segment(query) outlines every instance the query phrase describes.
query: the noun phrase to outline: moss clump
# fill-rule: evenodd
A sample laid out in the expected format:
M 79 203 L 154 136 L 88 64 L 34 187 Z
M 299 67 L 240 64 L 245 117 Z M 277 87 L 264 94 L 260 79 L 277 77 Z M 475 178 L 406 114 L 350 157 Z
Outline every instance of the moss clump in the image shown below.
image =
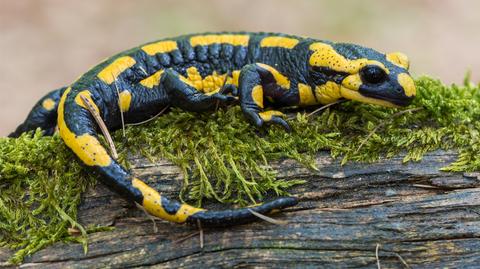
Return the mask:
M 125 140 L 121 132 L 115 133 L 116 142 L 122 153 L 124 164 L 127 153 L 140 153 L 150 158 L 167 158 L 180 166 L 186 174 L 181 199 L 199 205 L 205 199 L 213 199 L 223 202 L 235 202 L 243 205 L 258 202 L 267 193 L 285 194 L 290 186 L 303 182 L 298 180 L 275 180 L 275 172 L 268 167 L 268 161 L 285 157 L 293 158 L 313 168 L 312 156 L 320 150 L 329 150 L 334 157 L 342 156 L 343 160 L 374 161 L 382 156 L 392 157 L 402 151 L 407 152 L 404 161 L 419 160 L 426 152 L 438 149 L 456 149 L 460 154 L 458 160 L 444 169 L 451 171 L 471 171 L 480 169 L 479 145 L 480 89 L 467 81 L 466 85 L 447 87 L 439 81 L 424 77 L 417 80 L 418 94 L 413 104 L 406 110 L 390 109 L 350 102 L 340 104 L 333 110 L 328 109 L 311 118 L 300 112 L 291 123 L 294 132 L 288 133 L 278 127 L 270 128 L 259 136 L 258 131 L 245 121 L 238 107 L 212 113 L 196 114 L 175 110 L 146 125 L 127 128 Z M 10 261 L 19 263 L 24 257 L 47 245 L 60 240 L 86 242 L 85 234 L 99 227 L 82 227 L 76 223 L 77 208 L 82 192 L 96 180 L 86 168 L 80 165 L 58 137 L 43 137 L 37 132 L 34 136 L 24 135 L 18 139 L 0 138 L 0 246 L 7 246 L 17 251 Z M 72 226 L 84 234 L 80 237 L 71 237 L 67 231 Z
M 77 161 L 58 136 L 52 137 L 42 137 L 39 131 L 34 136 L 24 135 L 17 139 L 0 138 L 0 246 L 6 246 L 18 250 L 11 260 L 13 262 L 20 262 L 24 256 L 34 252 L 47 245 L 68 237 L 67 231 L 68 227 L 75 227 L 85 235 L 85 229 L 76 223 L 77 209 L 82 194 L 93 179 Z

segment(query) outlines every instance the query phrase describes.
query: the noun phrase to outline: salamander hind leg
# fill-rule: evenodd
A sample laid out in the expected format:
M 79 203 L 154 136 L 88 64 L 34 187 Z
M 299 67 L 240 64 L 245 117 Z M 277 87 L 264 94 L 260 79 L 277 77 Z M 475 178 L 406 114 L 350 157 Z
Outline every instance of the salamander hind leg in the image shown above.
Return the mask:
M 140 202 L 140 192 L 134 188 L 131 183 L 131 178 L 128 172 L 113 159 L 98 139 L 97 130 L 97 125 L 90 112 L 86 107 L 83 101 L 84 97 L 88 99 L 95 110 L 102 116 L 104 112 L 98 106 L 99 100 L 93 93 L 88 90 L 73 90 L 69 87 L 63 95 L 60 101 L 58 109 L 58 124 L 60 136 L 68 147 L 75 153 L 82 163 L 95 169 L 101 174 L 100 180 L 106 185 L 120 194 L 128 200 Z
M 236 97 L 218 92 L 211 94 L 205 94 L 197 89 L 192 81 L 190 81 L 173 70 L 167 69 L 161 79 L 161 83 L 170 98 L 171 104 L 173 105 L 189 111 L 203 111 L 210 110 L 220 105 L 226 106 L 232 104 L 237 103 L 237 99 Z
M 51 92 L 46 95 L 37 102 L 28 115 L 25 121 L 17 127 L 15 131 L 10 134 L 9 137 L 19 137 L 23 133 L 36 130 L 38 128 L 42 129 L 44 135 L 50 136 L 55 132 L 55 128 L 57 124 L 57 110 L 58 104 L 62 95 L 66 88 L 67 87 L 65 87 L 58 89 Z

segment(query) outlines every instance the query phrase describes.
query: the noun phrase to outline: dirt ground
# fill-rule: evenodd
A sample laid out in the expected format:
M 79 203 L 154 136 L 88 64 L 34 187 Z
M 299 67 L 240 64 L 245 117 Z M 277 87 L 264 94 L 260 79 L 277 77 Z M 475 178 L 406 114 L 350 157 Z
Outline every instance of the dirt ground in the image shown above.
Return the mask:
M 461 83 L 466 71 L 471 69 L 475 83 L 480 80 L 480 54 L 478 50 L 480 42 L 480 0 L 430 0 L 420 1 L 374 0 L 354 1 L 348 0 L 326 1 L 302 0 L 244 0 L 231 1 L 213 0 L 164 0 L 160 1 L 150 0 L 129 1 L 125 0 L 81 1 L 51 0 L 26 0 L 22 1 L 0 0 L 0 102 L 0 136 L 7 135 L 24 119 L 33 104 L 48 91 L 70 83 L 89 68 L 108 56 L 141 43 L 166 37 L 195 32 L 214 31 L 265 31 L 282 32 L 325 39 L 363 44 L 385 52 L 401 51 L 409 55 L 414 75 L 428 74 L 450 83 Z

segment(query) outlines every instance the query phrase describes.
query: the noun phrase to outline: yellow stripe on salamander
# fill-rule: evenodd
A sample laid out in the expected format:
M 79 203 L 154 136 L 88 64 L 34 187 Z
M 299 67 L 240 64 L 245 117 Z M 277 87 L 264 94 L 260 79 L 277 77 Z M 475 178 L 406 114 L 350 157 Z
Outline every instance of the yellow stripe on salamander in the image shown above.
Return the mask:
M 188 217 L 196 213 L 202 211 L 206 211 L 203 209 L 197 208 L 184 204 L 182 204 L 179 210 L 173 215 L 168 213 L 163 207 L 160 193 L 159 193 L 139 179 L 135 178 L 132 181 L 133 187 L 137 188 L 142 193 L 143 199 L 142 206 L 151 214 L 160 218 L 173 222 L 180 223 L 184 223 Z
M 58 111 L 58 122 L 59 132 L 66 145 L 79 157 L 82 162 L 89 166 L 98 166 L 105 167 L 111 164 L 112 160 L 105 149 L 100 143 L 97 138 L 89 134 L 84 134 L 78 135 L 72 132 L 68 127 L 65 121 L 65 102 L 67 97 L 71 90 L 69 87 L 64 93 L 60 101 Z M 83 91 L 78 94 L 82 94 L 91 99 L 90 93 L 87 91 Z M 92 103 L 98 112 L 98 107 L 95 106 L 93 100 Z M 76 102 L 78 105 L 77 98 L 75 98 Z
M 278 85 L 285 89 L 290 89 L 290 81 L 287 77 L 283 75 L 278 71 L 274 68 L 268 65 L 261 63 L 256 64 L 266 70 L 267 70 L 272 74 Z
M 132 95 L 129 91 L 125 90 L 119 94 L 119 106 L 122 112 L 127 112 L 130 108 L 131 101 L 132 99 Z
M 399 83 L 402 87 L 404 89 L 405 95 L 409 97 L 417 95 L 416 94 L 416 87 L 414 82 L 411 76 L 405 73 L 402 73 L 398 75 L 397 79 Z
M 312 88 L 308 85 L 300 83 L 298 84 L 299 98 L 299 105 L 302 106 L 307 106 L 314 105 L 318 104 L 318 102 L 314 95 Z
M 265 122 L 267 122 L 271 121 L 274 116 L 278 116 L 281 117 L 285 116 L 285 114 L 279 111 L 273 110 L 269 110 L 271 111 L 260 112 L 259 115 Z
M 98 73 L 97 77 L 103 81 L 108 84 L 111 84 L 117 79 L 119 75 L 129 68 L 133 66 L 136 62 L 134 58 L 128 56 L 124 56 L 119 58 L 115 60 L 101 71 Z
M 310 45 L 309 49 L 313 52 L 309 60 L 309 65 L 314 66 L 327 67 L 331 69 L 339 72 L 343 72 L 351 74 L 357 73 L 363 67 L 367 65 L 376 65 L 383 69 L 388 75 L 390 73 L 389 69 L 385 67 L 385 65 L 379 61 L 363 58 L 352 60 L 347 59 L 336 51 L 331 45 L 319 42 L 317 42 Z
M 230 84 L 237 86 L 239 85 L 239 81 L 240 71 L 238 70 L 236 70 L 232 72 L 231 81 L 230 79 Z
M 277 36 L 269 36 L 271 37 L 266 37 L 262 39 L 260 43 L 260 47 L 278 47 L 290 49 L 294 48 L 299 42 L 299 40 L 292 38 Z
M 199 46 L 206 46 L 214 44 L 229 44 L 235 46 L 248 46 L 249 40 L 249 35 L 240 35 L 224 34 L 222 35 L 204 35 L 192 36 L 190 39 L 190 43 L 192 47 Z
M 96 112 L 100 115 L 100 112 L 97 106 L 95 105 L 94 105 L 95 103 L 91 97 L 91 94 L 89 90 L 83 90 L 76 95 L 75 99 L 75 103 L 80 106 L 86 109 L 88 109 L 86 105 L 84 103 L 81 97 L 83 96 L 89 100 L 91 104 L 93 104 Z
M 341 85 L 337 84 L 336 83 L 331 81 L 327 81 L 325 84 L 321 85 L 315 87 L 315 95 L 321 104 L 327 104 L 332 103 L 336 101 L 341 98 L 342 98 L 341 91 Z
M 159 70 L 161 71 L 158 71 L 152 75 L 140 81 L 140 85 L 141 84 L 147 88 L 151 89 L 159 85 L 161 77 L 164 72 L 164 70 Z
M 253 100 L 258 107 L 263 108 L 264 108 L 263 92 L 263 88 L 261 85 L 257 85 L 253 87 L 251 94 Z
M 386 54 L 386 59 L 393 64 L 408 70 L 409 68 L 409 61 L 408 57 L 404 54 L 399 52 L 393 52 L 395 53 L 390 53 Z
M 178 47 L 176 41 L 161 41 L 155 43 L 146 45 L 141 48 L 141 49 L 149 55 L 152 56 L 159 53 L 167 53 L 178 49 Z

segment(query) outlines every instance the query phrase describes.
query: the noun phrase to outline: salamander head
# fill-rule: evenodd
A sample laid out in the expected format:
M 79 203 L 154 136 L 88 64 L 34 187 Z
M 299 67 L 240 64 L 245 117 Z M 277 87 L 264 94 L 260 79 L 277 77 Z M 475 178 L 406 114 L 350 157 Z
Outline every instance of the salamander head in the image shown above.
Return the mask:
M 393 107 L 404 106 L 409 105 L 415 96 L 416 90 L 413 79 L 408 72 L 409 64 L 407 56 L 401 53 L 395 53 L 383 54 L 371 49 L 351 44 L 340 43 L 334 44 L 329 44 L 321 42 L 315 42 L 310 45 L 310 49 L 312 53 L 309 58 L 310 75 L 317 85 L 332 81 L 338 85 L 339 95 L 344 98 L 361 102 Z

